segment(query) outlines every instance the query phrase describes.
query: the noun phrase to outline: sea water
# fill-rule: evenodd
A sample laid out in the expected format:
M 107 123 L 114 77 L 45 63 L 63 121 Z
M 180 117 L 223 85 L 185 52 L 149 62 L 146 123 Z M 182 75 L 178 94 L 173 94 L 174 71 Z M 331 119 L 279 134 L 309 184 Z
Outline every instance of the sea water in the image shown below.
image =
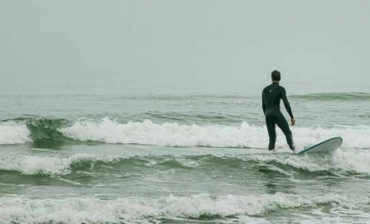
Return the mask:
M 268 137 L 262 110 L 260 92 L 229 93 L 209 92 L 145 92 L 75 91 L 54 91 L 46 90 L 1 92 L 0 105 L 0 223 L 7 223 L 337 223 L 370 223 L 370 93 L 353 88 L 345 91 L 312 91 L 300 92 L 299 88 L 286 86 L 288 95 L 297 123 L 291 130 L 298 150 L 332 137 L 341 136 L 345 142 L 339 149 L 330 154 L 295 155 L 289 150 L 281 130 L 277 131 L 277 153 L 267 152 Z M 281 108 L 288 119 L 282 103 Z

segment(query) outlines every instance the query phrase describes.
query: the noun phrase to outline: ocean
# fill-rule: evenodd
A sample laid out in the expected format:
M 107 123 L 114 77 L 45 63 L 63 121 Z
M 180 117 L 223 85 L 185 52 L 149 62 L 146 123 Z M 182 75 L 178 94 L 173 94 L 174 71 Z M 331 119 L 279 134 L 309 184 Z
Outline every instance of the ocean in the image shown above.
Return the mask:
M 291 153 L 280 130 L 277 131 L 277 153 L 267 152 L 268 137 L 263 115 L 259 90 L 252 93 L 183 93 L 159 91 L 154 93 L 98 91 L 57 91 L 49 90 L 1 92 L 0 104 L 0 223 L 70 223 L 75 224 L 104 223 L 370 223 L 370 91 L 353 88 L 348 91 L 299 91 L 303 88 L 283 85 L 288 89 L 288 96 L 297 124 L 291 128 L 298 150 L 332 137 L 341 136 L 344 141 L 341 147 L 331 154 L 316 154 L 296 155 Z M 281 103 L 283 114 L 288 118 L 285 108 Z

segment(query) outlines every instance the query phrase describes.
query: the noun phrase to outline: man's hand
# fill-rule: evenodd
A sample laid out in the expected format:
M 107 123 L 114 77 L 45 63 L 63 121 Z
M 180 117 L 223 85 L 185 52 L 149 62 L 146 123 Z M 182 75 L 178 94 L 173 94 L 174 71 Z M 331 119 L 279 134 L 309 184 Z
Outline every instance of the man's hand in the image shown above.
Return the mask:
M 291 118 L 291 125 L 294 126 L 295 124 L 295 119 L 293 118 Z

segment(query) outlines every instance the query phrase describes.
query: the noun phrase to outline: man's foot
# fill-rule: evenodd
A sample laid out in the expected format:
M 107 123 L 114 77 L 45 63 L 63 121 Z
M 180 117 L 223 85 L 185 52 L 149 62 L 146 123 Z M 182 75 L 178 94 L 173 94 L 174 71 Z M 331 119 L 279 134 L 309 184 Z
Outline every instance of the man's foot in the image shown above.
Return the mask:
M 276 151 L 276 149 L 269 149 L 269 152 L 271 152 L 275 153 Z

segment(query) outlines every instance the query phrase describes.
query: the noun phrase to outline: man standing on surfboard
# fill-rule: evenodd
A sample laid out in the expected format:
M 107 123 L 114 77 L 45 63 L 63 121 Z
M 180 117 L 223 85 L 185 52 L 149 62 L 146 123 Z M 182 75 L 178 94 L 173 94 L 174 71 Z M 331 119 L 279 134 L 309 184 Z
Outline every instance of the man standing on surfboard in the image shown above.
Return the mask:
M 269 137 L 269 151 L 275 150 L 276 134 L 275 125 L 277 124 L 280 129 L 282 130 L 286 137 L 287 142 L 291 150 L 295 151 L 295 145 L 294 145 L 292 133 L 286 120 L 280 110 L 280 100 L 282 99 L 284 103 L 285 107 L 291 118 L 291 123 L 293 127 L 295 125 L 295 121 L 290 105 L 286 96 L 286 92 L 285 88 L 279 85 L 281 77 L 280 71 L 274 70 L 271 74 L 272 84 L 264 88 L 262 95 L 262 106 L 266 121 Z

